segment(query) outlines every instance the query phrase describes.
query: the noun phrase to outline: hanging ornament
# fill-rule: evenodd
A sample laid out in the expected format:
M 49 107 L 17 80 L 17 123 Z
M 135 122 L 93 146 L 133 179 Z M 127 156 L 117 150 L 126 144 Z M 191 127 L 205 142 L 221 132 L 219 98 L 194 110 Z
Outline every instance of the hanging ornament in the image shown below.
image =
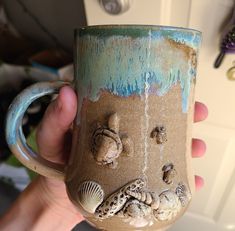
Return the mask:
M 220 67 L 221 64 L 226 54 L 231 53 L 235 53 L 235 7 L 233 13 L 233 14 L 231 19 L 227 27 L 225 27 L 224 31 L 221 38 L 220 47 L 220 52 L 215 61 L 214 66 L 216 68 Z
M 233 61 L 233 66 L 230 68 L 228 70 L 226 74 L 228 79 L 232 81 L 235 81 L 235 61 Z
M 235 53 L 235 25 L 233 25 L 229 31 L 222 40 L 220 48 L 220 52 L 214 64 L 214 67 L 217 68 L 220 66 L 223 60 L 226 53 Z

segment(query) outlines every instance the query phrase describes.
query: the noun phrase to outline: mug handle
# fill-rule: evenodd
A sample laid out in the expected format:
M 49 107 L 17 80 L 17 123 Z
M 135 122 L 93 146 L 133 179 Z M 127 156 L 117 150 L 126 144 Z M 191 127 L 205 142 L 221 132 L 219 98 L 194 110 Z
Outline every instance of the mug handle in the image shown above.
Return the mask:
M 40 156 L 38 153 L 36 153 L 27 145 L 25 137 L 22 131 L 22 122 L 24 114 L 31 103 L 37 99 L 43 96 L 51 94 L 58 93 L 61 87 L 68 85 L 72 85 L 68 82 L 57 81 L 55 82 L 42 82 L 34 84 L 30 86 L 21 92 L 13 101 L 8 110 L 6 121 L 6 140 L 12 153 L 14 154 L 21 163 L 30 169 L 44 176 L 49 177 L 56 178 L 64 181 L 65 175 L 65 165 L 49 161 Z

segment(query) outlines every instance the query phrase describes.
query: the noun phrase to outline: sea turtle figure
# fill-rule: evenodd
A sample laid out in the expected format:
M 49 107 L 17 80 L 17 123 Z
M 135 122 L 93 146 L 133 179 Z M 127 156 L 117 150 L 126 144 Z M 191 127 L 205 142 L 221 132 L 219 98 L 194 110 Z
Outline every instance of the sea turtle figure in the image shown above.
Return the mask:
M 111 168 L 116 168 L 118 164 L 117 159 L 120 155 L 120 154 L 124 154 L 126 156 L 132 156 L 134 151 L 133 143 L 131 139 L 129 137 L 125 136 L 121 136 L 119 133 L 119 127 L 120 119 L 118 113 L 114 113 L 109 116 L 108 122 L 108 126 L 104 126 L 98 125 L 94 132 L 92 136 L 92 151 L 95 161 L 100 165 L 107 166 Z

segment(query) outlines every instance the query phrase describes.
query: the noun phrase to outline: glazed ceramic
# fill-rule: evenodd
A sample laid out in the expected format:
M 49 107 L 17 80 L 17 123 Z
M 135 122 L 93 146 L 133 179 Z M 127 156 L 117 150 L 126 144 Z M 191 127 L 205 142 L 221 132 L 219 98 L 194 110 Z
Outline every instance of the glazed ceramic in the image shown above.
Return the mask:
M 74 126 L 72 150 L 69 162 L 65 166 L 49 162 L 32 151 L 25 142 L 21 127 L 22 117 L 29 104 L 40 96 L 57 92 L 60 88 L 69 83 L 58 82 L 54 83 L 39 83 L 23 91 L 15 100 L 9 110 L 6 130 L 8 144 L 19 160 L 28 167 L 45 176 L 58 178 L 65 181 L 69 198 L 90 223 L 102 230 L 119 231 L 144 230 L 162 230 L 167 228 L 185 212 L 191 200 L 194 189 L 194 178 L 191 166 L 191 130 L 193 117 L 194 99 L 194 91 L 198 51 L 201 39 L 200 32 L 190 29 L 154 26 L 113 26 L 95 26 L 78 29 L 75 33 L 75 79 L 74 86 L 79 99 L 77 115 Z

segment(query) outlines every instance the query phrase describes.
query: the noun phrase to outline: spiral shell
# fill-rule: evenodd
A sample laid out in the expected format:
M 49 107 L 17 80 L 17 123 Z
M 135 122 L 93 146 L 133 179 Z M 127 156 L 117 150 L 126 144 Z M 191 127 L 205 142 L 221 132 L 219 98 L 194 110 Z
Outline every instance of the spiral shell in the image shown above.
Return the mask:
M 167 221 L 171 220 L 177 216 L 177 215 L 180 211 L 182 207 L 179 198 L 176 194 L 175 192 L 168 190 L 160 194 L 159 199 L 160 197 L 160 204 L 158 209 L 157 210 L 153 210 L 153 214 L 155 218 L 159 221 Z
M 154 192 L 149 192 L 143 191 L 139 192 L 137 191 L 133 191 L 127 190 L 127 194 L 144 203 L 147 205 L 150 205 L 152 209 L 157 209 L 159 206 L 160 201 L 159 198 L 158 194 Z
M 186 185 L 182 183 L 179 183 L 176 189 L 176 195 L 178 196 L 181 203 L 184 208 L 187 205 L 191 198 L 191 195 Z
M 86 211 L 90 213 L 95 213 L 96 208 L 101 204 L 104 198 L 104 192 L 100 185 L 97 183 L 93 181 L 84 181 L 80 186 L 78 190 L 78 200 L 80 204 L 84 209 Z

